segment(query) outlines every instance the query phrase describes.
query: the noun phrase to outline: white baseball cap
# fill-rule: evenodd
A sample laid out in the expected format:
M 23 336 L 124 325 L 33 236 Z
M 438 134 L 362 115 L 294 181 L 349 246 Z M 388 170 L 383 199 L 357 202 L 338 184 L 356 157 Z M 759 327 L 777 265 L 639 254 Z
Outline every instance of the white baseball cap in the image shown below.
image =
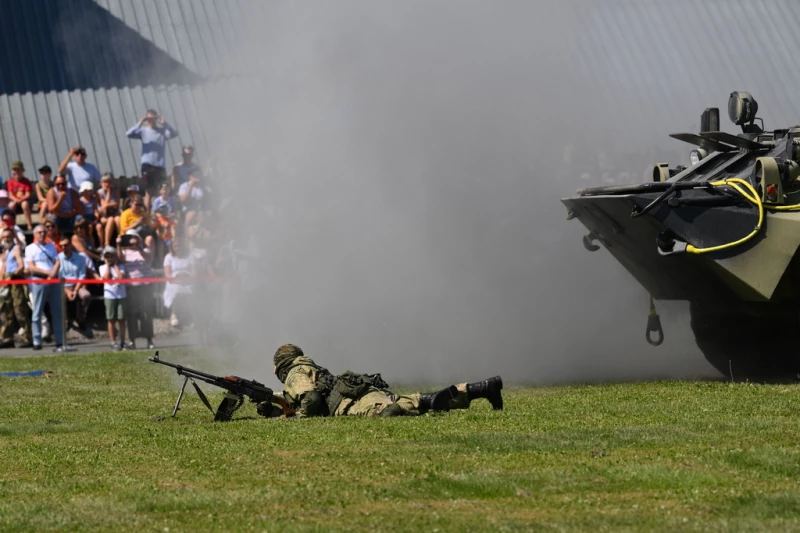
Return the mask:
M 79 188 L 79 192 L 89 191 L 93 191 L 95 189 L 94 188 L 93 184 L 89 181 L 86 181 L 82 182 Z

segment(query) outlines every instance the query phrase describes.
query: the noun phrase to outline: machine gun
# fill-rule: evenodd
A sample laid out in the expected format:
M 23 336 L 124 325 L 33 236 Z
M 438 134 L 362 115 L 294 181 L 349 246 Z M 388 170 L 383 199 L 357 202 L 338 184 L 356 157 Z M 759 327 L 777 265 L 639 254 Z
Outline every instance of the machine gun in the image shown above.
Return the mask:
M 235 411 L 241 407 L 246 395 L 252 403 L 258 404 L 265 402 L 278 404 L 286 416 L 292 416 L 294 412 L 283 398 L 274 394 L 273 390 L 256 381 L 248 380 L 235 376 L 217 376 L 168 362 L 160 360 L 158 351 L 148 361 L 165 365 L 176 369 L 177 374 L 184 376 L 185 378 L 171 416 L 176 417 L 187 384 L 190 380 L 204 405 L 214 414 L 214 421 L 229 421 Z M 194 380 L 199 380 L 224 389 L 228 392 L 215 412 L 206 396 Z

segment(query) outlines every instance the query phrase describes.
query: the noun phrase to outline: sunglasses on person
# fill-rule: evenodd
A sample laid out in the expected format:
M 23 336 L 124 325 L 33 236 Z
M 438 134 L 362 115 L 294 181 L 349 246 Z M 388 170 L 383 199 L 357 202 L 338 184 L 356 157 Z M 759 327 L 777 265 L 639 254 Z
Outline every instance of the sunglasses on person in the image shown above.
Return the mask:
M 88 155 L 87 154 L 86 151 L 82 150 L 75 152 L 75 155 L 84 156 Z
M 144 203 L 140 203 L 138 202 L 133 204 L 136 207 L 144 207 Z
M 48 223 L 44 225 L 45 228 L 49 230 L 54 228 L 54 224 L 50 223 Z
M 66 184 L 66 182 L 62 181 L 58 182 L 56 182 L 55 185 L 57 187 L 65 186 Z

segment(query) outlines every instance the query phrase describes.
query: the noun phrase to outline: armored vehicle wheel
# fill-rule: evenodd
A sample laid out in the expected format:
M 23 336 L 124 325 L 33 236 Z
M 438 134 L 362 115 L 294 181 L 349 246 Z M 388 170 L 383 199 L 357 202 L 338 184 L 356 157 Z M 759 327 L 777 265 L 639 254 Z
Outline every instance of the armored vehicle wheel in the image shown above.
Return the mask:
M 695 336 L 695 340 L 708 362 L 724 375 L 737 380 L 746 378 L 753 380 L 797 378 L 800 368 L 800 326 L 796 314 L 790 314 L 777 317 L 741 312 L 728 312 L 718 309 L 705 309 L 692 304 L 690 308 L 691 316 L 691 326 Z

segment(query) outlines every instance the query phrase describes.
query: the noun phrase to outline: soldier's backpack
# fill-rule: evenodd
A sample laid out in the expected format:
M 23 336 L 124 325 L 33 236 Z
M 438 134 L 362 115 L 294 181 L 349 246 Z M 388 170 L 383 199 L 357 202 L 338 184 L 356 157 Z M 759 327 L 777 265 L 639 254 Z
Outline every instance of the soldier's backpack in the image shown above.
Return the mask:
M 346 398 L 356 400 L 368 392 L 371 386 L 380 390 L 388 390 L 389 386 L 382 378 L 380 374 L 359 374 L 351 371 L 347 371 L 342 374 L 337 376 L 327 397 L 327 402 L 330 414 L 334 414 L 341 401 Z

